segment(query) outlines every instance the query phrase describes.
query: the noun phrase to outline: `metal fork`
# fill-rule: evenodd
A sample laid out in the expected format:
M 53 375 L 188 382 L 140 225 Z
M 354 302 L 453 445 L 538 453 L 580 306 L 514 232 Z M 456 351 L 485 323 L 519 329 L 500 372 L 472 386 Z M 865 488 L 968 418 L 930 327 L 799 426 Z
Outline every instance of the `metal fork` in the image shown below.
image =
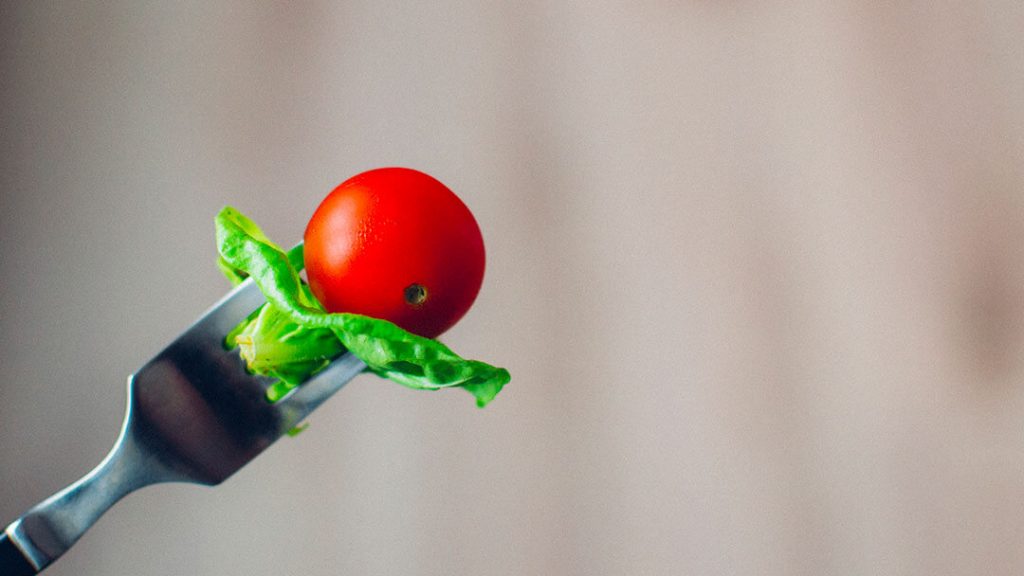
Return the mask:
M 81 479 L 36 506 L 8 526 L 0 536 L 0 576 L 21 576 L 37 574 L 66 552 L 103 513 L 128 493 L 149 485 L 167 482 L 188 482 L 206 485 L 218 485 L 297 424 L 366 367 L 361 361 L 347 352 L 279 402 L 268 403 L 265 392 L 272 380 L 248 374 L 237 350 L 228 350 L 223 343 L 228 332 L 262 304 L 264 297 L 252 280 L 247 280 L 216 304 L 174 342 L 129 377 L 127 410 L 121 432 L 112 450 L 98 466 Z

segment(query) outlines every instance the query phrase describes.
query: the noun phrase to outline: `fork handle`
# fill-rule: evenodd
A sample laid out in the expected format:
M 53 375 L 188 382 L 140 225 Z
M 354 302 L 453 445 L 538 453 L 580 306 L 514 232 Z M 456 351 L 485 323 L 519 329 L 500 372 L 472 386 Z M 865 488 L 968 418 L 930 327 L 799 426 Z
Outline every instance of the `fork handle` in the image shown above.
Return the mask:
M 118 441 L 104 460 L 84 477 L 31 509 L 7 527 L 0 543 L 8 552 L 0 552 L 0 576 L 24 574 L 35 574 L 42 571 L 65 552 L 115 503 L 130 492 L 147 485 L 170 479 L 157 465 L 144 461 L 138 447 L 126 432 L 128 425 L 126 421 Z M 19 566 L 24 569 L 26 560 L 32 572 L 15 571 Z M 8 558 L 15 568 L 7 568 Z
M 0 533 L 0 574 L 7 576 L 32 576 L 39 573 L 37 570 L 10 538 L 6 532 Z
M 32 571 L 19 573 L 34 574 L 42 571 L 71 547 L 98 518 L 117 501 L 135 487 L 132 482 L 127 482 L 116 474 L 120 459 L 113 456 L 117 453 L 116 447 L 111 455 L 86 476 L 37 505 L 9 525 L 3 533 L 5 545 L 28 563 Z M 0 575 L 7 576 L 7 572 L 0 569 Z M 17 555 L 13 561 L 17 565 Z

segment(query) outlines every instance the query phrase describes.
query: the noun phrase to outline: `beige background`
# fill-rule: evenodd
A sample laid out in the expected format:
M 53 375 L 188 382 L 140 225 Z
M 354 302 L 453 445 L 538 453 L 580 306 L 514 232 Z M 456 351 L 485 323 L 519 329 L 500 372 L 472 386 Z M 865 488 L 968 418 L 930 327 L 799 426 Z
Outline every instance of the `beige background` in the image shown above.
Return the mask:
M 111 511 L 50 573 L 56 575 L 596 575 L 1022 574 L 1024 566 L 1024 2 L 490 1 L 374 1 L 324 3 L 3 2 L 0 17 L 0 524 L 98 463 L 114 439 L 123 411 L 123 379 L 227 289 L 214 266 L 212 215 L 225 203 L 241 207 L 283 243 L 297 239 L 319 199 L 350 174 L 381 165 L 408 165 L 432 173 L 461 194 L 480 220 L 490 252 L 486 282 L 474 311 L 445 338 L 456 350 L 509 367 L 515 382 L 483 412 L 463 392 L 417 393 L 365 375 L 315 414 L 307 434 L 282 442 L 220 487 L 164 486 L 134 494 Z

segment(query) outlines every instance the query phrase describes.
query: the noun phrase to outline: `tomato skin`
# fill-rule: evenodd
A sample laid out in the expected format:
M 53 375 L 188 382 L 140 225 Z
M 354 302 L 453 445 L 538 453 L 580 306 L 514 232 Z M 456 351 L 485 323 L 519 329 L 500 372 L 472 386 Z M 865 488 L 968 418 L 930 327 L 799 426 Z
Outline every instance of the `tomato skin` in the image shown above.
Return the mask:
M 322 201 L 309 222 L 304 235 L 304 258 L 310 289 L 329 312 L 351 312 L 388 320 L 413 333 L 432 338 L 444 332 L 462 318 L 474 301 L 482 283 L 485 265 L 485 255 L 482 235 L 474 217 L 462 201 L 439 181 L 421 172 L 406 168 L 379 168 L 354 176 L 338 186 Z

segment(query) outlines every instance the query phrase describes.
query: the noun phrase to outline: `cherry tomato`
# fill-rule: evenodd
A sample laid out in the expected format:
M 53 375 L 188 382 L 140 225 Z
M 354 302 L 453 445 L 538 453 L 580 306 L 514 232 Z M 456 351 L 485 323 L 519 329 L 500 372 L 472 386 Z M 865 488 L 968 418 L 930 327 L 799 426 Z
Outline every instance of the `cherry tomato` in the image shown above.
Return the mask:
M 439 181 L 421 172 L 405 168 L 380 168 L 357 175 L 339 185 L 321 203 L 311 218 L 304 235 L 305 266 L 310 287 L 317 298 L 329 312 L 351 312 L 388 320 L 413 333 L 432 338 L 454 325 L 470 308 L 482 284 L 485 264 L 484 245 L 479 227 L 470 211 L 458 197 Z

